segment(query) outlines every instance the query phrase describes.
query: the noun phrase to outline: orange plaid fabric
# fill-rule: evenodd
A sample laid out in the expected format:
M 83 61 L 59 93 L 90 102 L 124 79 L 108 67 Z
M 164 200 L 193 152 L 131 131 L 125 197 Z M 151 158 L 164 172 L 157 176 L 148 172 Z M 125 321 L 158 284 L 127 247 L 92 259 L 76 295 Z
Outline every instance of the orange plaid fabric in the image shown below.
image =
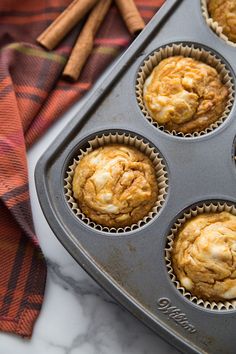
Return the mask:
M 122 50 L 127 47 L 131 40 L 130 36 L 115 6 L 112 6 L 102 26 L 97 35 L 93 52 L 86 65 L 78 83 L 72 84 L 60 80 L 60 76 L 67 59 L 78 33 L 78 28 L 74 29 L 53 52 L 47 52 L 35 44 L 35 39 L 60 13 L 69 4 L 70 0 L 1 0 L 0 5 L 0 125 L 0 277 L 0 330 L 17 334 L 27 337 L 31 336 L 34 323 L 40 311 L 43 299 L 46 276 L 46 263 L 39 246 L 33 227 L 29 196 L 27 171 L 26 150 L 49 126 L 56 119 L 74 102 L 90 89 L 92 85 L 101 73 Z M 145 21 L 148 22 L 165 0 L 135 0 Z

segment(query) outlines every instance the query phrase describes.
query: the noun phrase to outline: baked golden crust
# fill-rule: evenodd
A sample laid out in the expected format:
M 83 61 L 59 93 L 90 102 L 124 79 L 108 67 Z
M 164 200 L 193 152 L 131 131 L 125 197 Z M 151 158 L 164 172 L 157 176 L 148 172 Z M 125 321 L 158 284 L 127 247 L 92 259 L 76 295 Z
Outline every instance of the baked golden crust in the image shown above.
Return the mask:
M 176 276 L 180 283 L 193 295 L 204 300 L 213 301 L 224 301 L 231 300 L 236 298 L 236 216 L 225 211 L 220 213 L 210 213 L 197 216 L 186 222 L 174 240 L 172 255 L 172 265 Z
M 151 117 L 161 125 L 164 125 L 167 130 L 185 133 L 190 133 L 202 131 L 220 118 L 225 109 L 227 101 L 228 90 L 221 81 L 218 72 L 211 66 L 188 57 L 178 56 L 174 56 L 163 60 L 154 68 L 151 74 L 145 82 L 144 86 L 143 97 L 145 105 Z
M 231 41 L 236 42 L 236 4 L 235 0 L 209 0 L 208 3 L 208 9 L 210 17 L 215 21 L 223 28 L 223 32 Z
M 75 199 L 77 200 L 80 208 L 85 215 L 95 222 L 104 226 L 111 227 L 124 227 L 136 223 L 144 218 L 153 207 L 157 200 L 158 188 L 155 170 L 150 159 L 138 150 L 130 146 L 115 144 L 111 144 L 99 148 L 93 151 L 81 159 L 76 168 L 73 180 L 73 191 Z

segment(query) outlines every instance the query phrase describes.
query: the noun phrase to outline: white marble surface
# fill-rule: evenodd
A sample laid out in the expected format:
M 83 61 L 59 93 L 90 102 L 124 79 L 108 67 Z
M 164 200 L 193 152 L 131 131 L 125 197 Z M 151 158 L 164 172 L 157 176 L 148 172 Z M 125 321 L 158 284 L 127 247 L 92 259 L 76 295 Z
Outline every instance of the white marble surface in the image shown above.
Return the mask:
M 117 304 L 103 289 L 90 278 L 61 245 L 49 227 L 43 215 L 37 199 L 34 181 L 34 169 L 38 159 L 72 117 L 82 101 L 73 107 L 40 139 L 28 153 L 28 158 L 30 182 L 30 189 L 34 221 L 37 234 L 42 248 L 48 263 L 48 276 L 44 304 L 40 315 L 36 323 L 31 341 L 11 335 L 0 333 L 0 354 L 175 354 L 179 353 Z

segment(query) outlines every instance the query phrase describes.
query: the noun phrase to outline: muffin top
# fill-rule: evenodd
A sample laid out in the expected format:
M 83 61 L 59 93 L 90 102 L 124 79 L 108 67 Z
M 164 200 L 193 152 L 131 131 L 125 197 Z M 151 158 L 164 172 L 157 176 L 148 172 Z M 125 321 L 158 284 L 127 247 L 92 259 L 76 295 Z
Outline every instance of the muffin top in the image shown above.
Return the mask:
M 145 105 L 151 117 L 161 125 L 164 125 L 167 130 L 185 133 L 190 133 L 202 131 L 220 118 L 226 106 L 228 90 L 221 81 L 219 73 L 213 67 L 189 57 L 177 56 L 169 57 L 161 61 L 153 70 L 151 74 L 146 80 L 144 86 L 143 97 Z
M 197 216 L 186 222 L 174 240 L 172 255 L 172 264 L 174 272 L 182 286 L 192 294 L 204 300 L 215 301 L 224 301 L 236 298 L 236 216 L 225 211 L 220 213 L 210 213 Z
M 135 148 L 129 146 L 116 144 L 111 144 L 96 149 L 83 157 L 77 165 L 73 179 L 73 192 L 80 208 L 85 215 L 95 222 L 104 226 L 113 227 L 124 227 L 136 223 L 147 215 L 157 201 L 158 189 L 155 170 L 150 159 Z
M 236 42 L 236 4 L 235 0 L 209 0 L 208 3 L 208 9 L 210 17 L 220 25 L 223 29 L 223 33 L 227 36 L 230 41 Z

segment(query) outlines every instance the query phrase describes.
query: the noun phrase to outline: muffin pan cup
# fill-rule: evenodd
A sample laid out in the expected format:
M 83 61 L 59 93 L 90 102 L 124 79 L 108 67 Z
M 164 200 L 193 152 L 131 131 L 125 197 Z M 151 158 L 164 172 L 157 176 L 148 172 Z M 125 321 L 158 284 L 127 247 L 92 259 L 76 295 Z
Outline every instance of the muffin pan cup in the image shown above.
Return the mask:
M 67 197 L 68 203 L 75 214 L 84 222 L 92 227 L 102 231 L 120 233 L 136 229 L 146 224 L 154 218 L 158 213 L 165 200 L 167 193 L 168 184 L 167 172 L 162 158 L 154 147 L 150 145 L 141 138 L 124 133 L 116 134 L 111 134 L 96 136 L 88 142 L 89 147 L 84 150 L 80 149 L 80 154 L 73 159 L 73 164 L 68 167 L 64 181 L 65 196 Z M 73 196 L 72 183 L 75 169 L 81 159 L 86 155 L 95 149 L 108 144 L 121 144 L 134 147 L 146 155 L 152 163 L 156 173 L 156 178 L 158 185 L 158 197 L 154 206 L 150 212 L 142 219 L 135 224 L 133 224 L 124 228 L 109 228 L 95 223 L 83 214 Z
M 197 297 L 192 294 L 182 286 L 176 277 L 173 270 L 172 265 L 171 256 L 175 237 L 178 233 L 180 229 L 187 221 L 196 216 L 207 213 L 217 213 L 225 211 L 231 213 L 232 215 L 236 215 L 236 206 L 222 202 L 212 203 L 205 203 L 196 205 L 194 209 L 190 209 L 183 213 L 182 217 L 177 220 L 172 227 L 170 233 L 167 237 L 167 245 L 165 251 L 165 258 L 169 275 L 179 292 L 189 300 L 205 308 L 213 309 L 224 310 L 236 309 L 236 300 L 221 302 L 216 303 L 216 302 L 205 301 L 202 299 Z
M 38 162 L 35 173 L 38 196 L 44 213 L 52 229 L 60 241 L 83 268 L 120 303 L 148 326 L 185 353 L 234 353 L 236 345 L 235 329 L 236 317 L 236 309 L 211 309 L 190 301 L 176 287 L 169 274 L 165 258 L 165 250 L 169 233 L 174 224 L 186 211 L 204 203 L 225 203 L 236 206 L 236 168 L 232 154 L 236 133 L 236 110 L 234 101 L 227 118 L 219 127 L 208 133 L 201 136 L 185 138 L 168 134 L 154 127 L 143 115 L 137 102 L 135 87 L 138 73 L 145 60 L 158 49 L 174 43 L 202 48 L 220 57 L 230 71 L 234 86 L 236 65 L 234 48 L 218 38 L 210 29 L 202 15 L 201 2 L 185 0 L 167 0 L 165 4 L 124 54 L 104 77 L 99 87 L 88 95 L 85 103 L 72 120 Z M 136 229 L 120 233 L 106 232 L 97 229 L 79 219 L 68 204 L 64 188 L 64 179 L 69 166 L 75 156 L 88 147 L 87 143 L 96 136 L 125 133 L 142 138 L 157 149 L 164 161 L 168 176 L 168 192 L 164 202 L 157 215 L 144 225 Z
M 153 53 L 145 60 L 138 73 L 136 87 L 137 100 L 140 108 L 143 114 L 153 125 L 169 134 L 185 137 L 192 137 L 207 134 L 220 126 L 228 116 L 232 106 L 234 98 L 234 89 L 231 74 L 225 65 L 217 55 L 206 50 L 200 47 L 196 47 L 190 44 L 173 43 L 173 44 L 165 46 L 159 49 Z M 143 95 L 146 79 L 148 78 L 152 71 L 162 60 L 174 56 L 190 57 L 194 59 L 205 63 L 215 68 L 219 75 L 221 80 L 228 89 L 228 97 L 226 107 L 220 118 L 202 131 L 184 134 L 183 132 L 169 131 L 163 126 L 158 124 L 151 116 L 143 100 Z
M 212 20 L 214 19 L 210 17 L 208 10 L 207 3 L 208 5 L 208 0 L 201 0 L 202 13 L 204 18 L 205 18 L 206 22 L 211 29 L 223 40 L 229 45 L 236 48 L 236 43 L 229 40 L 229 39 L 223 32 L 223 28 L 217 23 L 219 22 Z

